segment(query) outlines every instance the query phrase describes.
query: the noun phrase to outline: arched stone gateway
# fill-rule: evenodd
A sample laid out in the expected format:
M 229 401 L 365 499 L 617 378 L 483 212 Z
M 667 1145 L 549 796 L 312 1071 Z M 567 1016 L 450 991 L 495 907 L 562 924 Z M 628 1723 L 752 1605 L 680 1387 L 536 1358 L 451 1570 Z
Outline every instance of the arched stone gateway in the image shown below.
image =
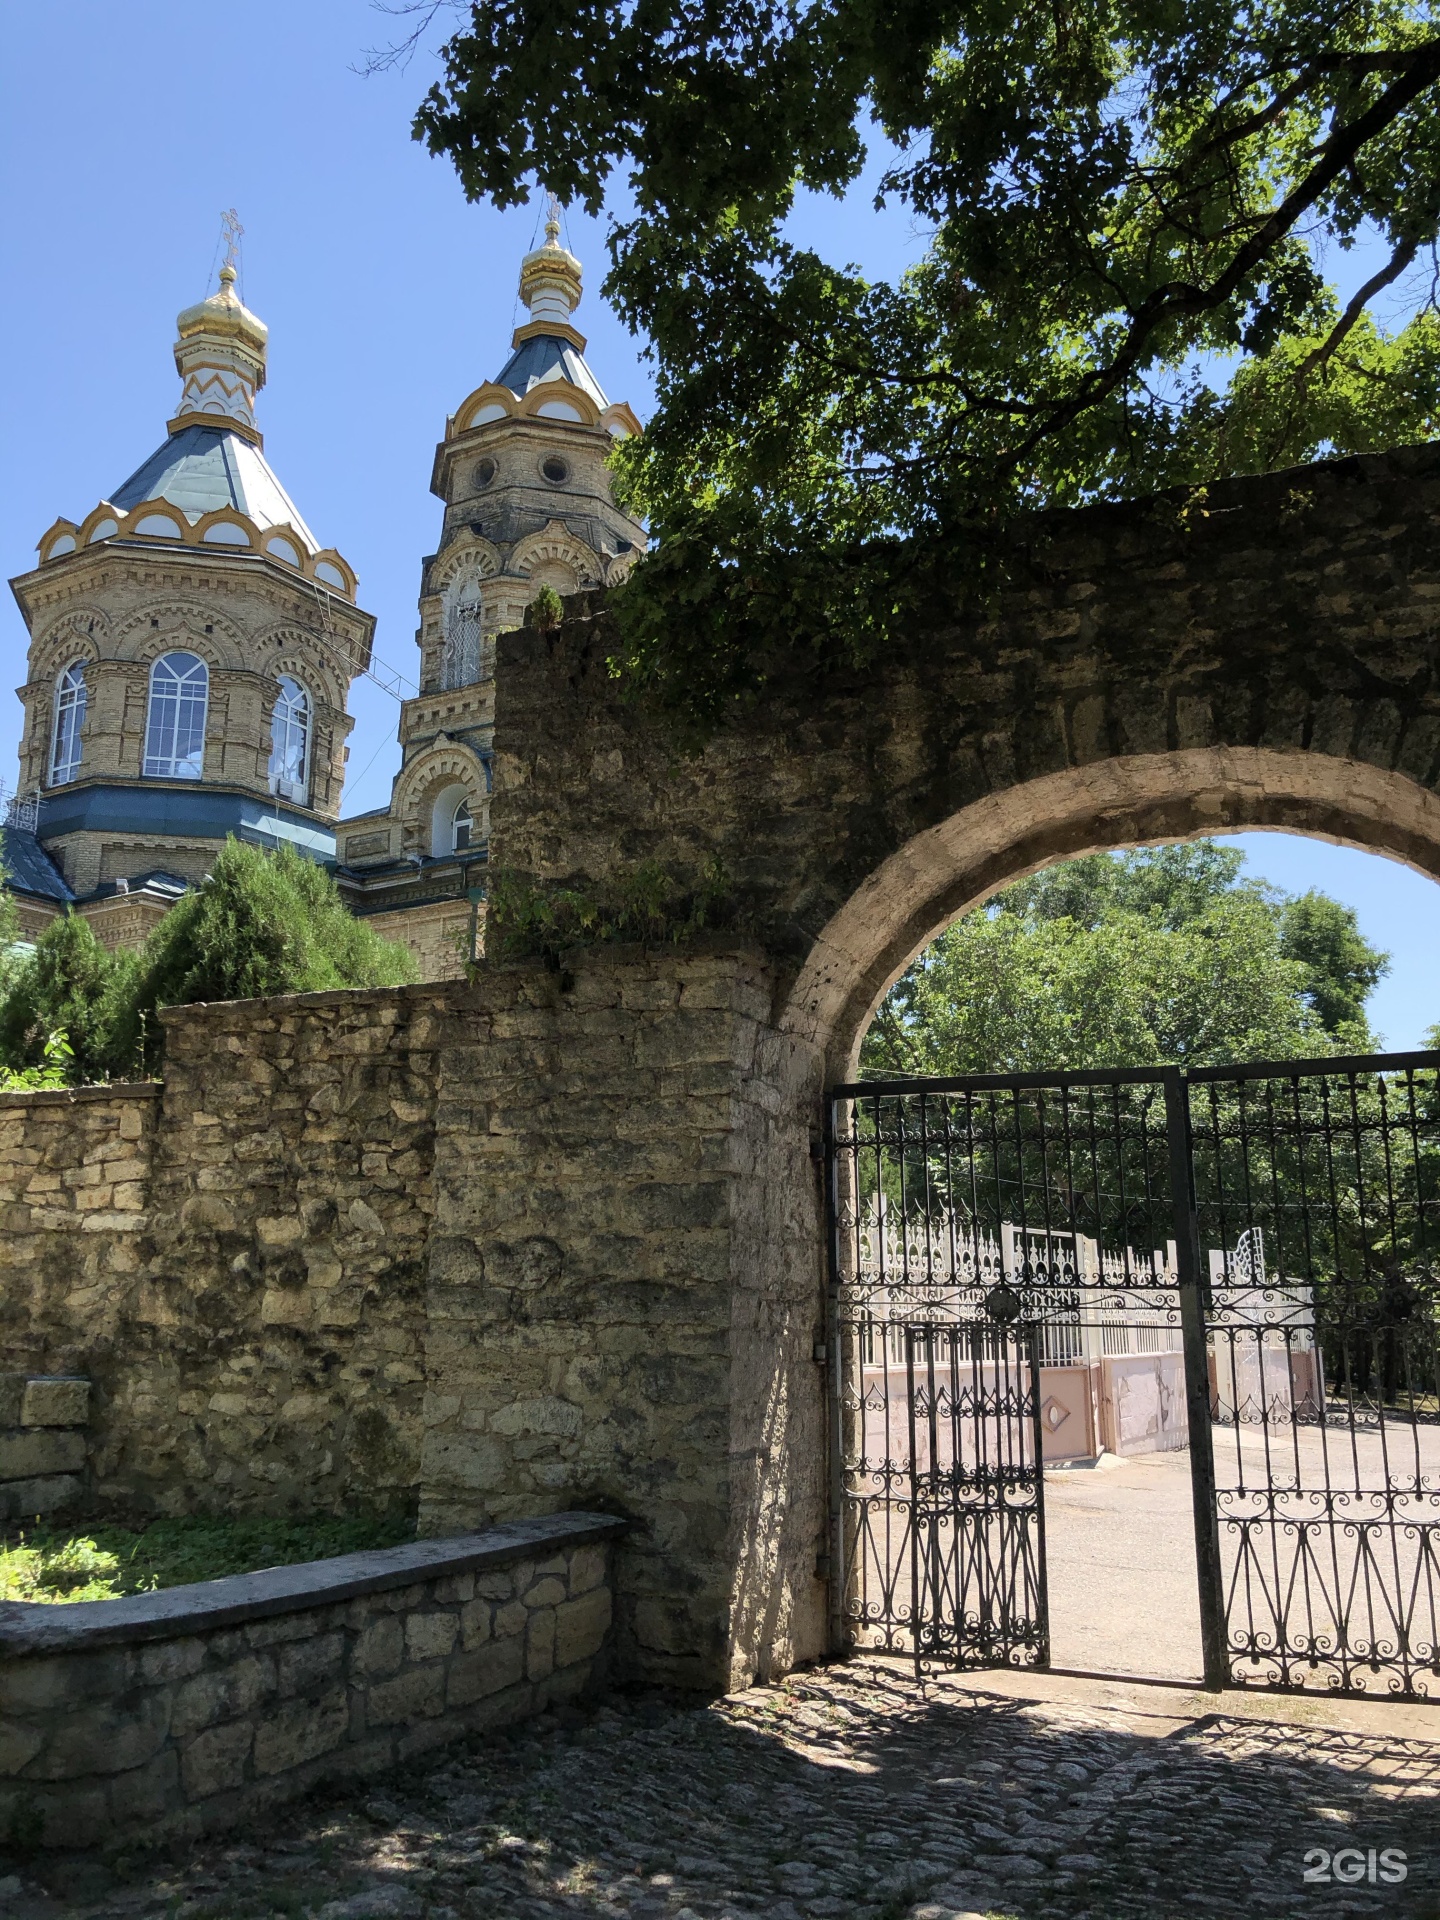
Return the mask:
M 596 886 L 651 858 L 682 882 L 719 857 L 739 912 L 786 978 L 781 1027 L 818 1043 L 839 1078 L 871 1009 L 891 980 L 946 922 L 1024 871 L 1095 848 L 1251 827 L 1308 831 L 1383 853 L 1440 876 L 1440 714 L 1436 627 L 1440 598 L 1440 454 L 1421 447 L 1234 482 L 1189 499 L 1178 495 L 1037 518 L 1011 535 L 1007 583 L 983 616 L 922 633 L 869 668 L 780 676 L 754 711 L 691 759 L 616 695 L 605 666 L 609 629 L 592 602 L 556 636 L 523 631 L 502 640 L 491 861 L 541 879 Z
M 644 861 L 658 861 L 682 892 L 719 860 L 735 917 L 728 937 L 641 957 L 601 947 L 540 988 L 540 969 L 484 969 L 485 1005 L 531 979 L 523 1052 L 528 1078 L 475 1116 L 462 1167 L 437 1208 L 436 1299 L 470 1287 L 478 1316 L 465 1341 L 435 1343 L 424 1500 L 435 1526 L 535 1501 L 543 1485 L 634 1512 L 642 1530 L 621 1556 L 619 1656 L 639 1672 L 722 1685 L 823 1652 L 826 1632 L 825 1388 L 814 1345 L 823 1325 L 823 1194 L 817 1158 L 824 1086 L 845 1079 L 874 1004 L 915 953 L 949 921 L 1019 875 L 1090 850 L 1250 828 L 1299 830 L 1381 852 L 1440 878 L 1440 451 L 1424 448 L 1336 462 L 1178 496 L 1039 518 L 1012 533 L 1007 582 L 983 616 L 925 631 L 865 669 L 791 670 L 750 713 L 692 756 L 614 688 L 604 605 L 578 598 L 561 630 L 502 635 L 498 652 L 491 862 L 498 870 L 603 895 Z M 505 1423 L 541 1422 L 546 1391 L 574 1409 L 569 1469 L 531 1481 Z M 550 1352 L 521 1414 L 485 1415 L 486 1382 L 504 1353 L 529 1354 Z M 482 1194 L 485 1155 L 518 1165 L 527 1128 L 540 1181 L 503 1206 Z M 495 1054 L 490 1040 L 466 1071 L 478 1085 Z
M 911 961 L 945 926 L 1008 884 L 1057 861 L 1102 851 L 1256 828 L 1307 834 L 1396 858 L 1440 880 L 1440 797 L 1412 778 L 1340 755 L 1256 747 L 1210 747 L 1111 759 L 1032 780 L 986 798 L 914 837 L 883 862 L 819 932 L 786 1000 L 780 1024 L 822 1048 L 832 1079 L 849 1079 L 861 1039 L 879 1000 Z

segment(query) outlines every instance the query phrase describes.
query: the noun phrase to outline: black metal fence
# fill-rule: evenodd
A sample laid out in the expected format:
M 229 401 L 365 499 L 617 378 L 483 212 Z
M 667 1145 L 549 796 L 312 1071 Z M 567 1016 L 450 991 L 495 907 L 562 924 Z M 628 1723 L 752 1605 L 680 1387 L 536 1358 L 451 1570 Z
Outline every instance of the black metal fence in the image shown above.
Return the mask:
M 1437 1250 L 1440 1246 L 1440 1080 L 1432 1054 L 1192 1074 L 1189 1105 L 1197 1230 L 1206 1260 L 1206 1322 L 1229 1677 L 1251 1683 L 1440 1697 L 1440 1342 L 1437 1338 Z
M 1048 1660 L 1043 1464 L 1086 1454 L 1189 1447 L 1206 1680 L 1439 1696 L 1440 1380 L 1435 1245 L 1440 1220 L 1440 1054 L 1228 1068 L 861 1083 L 835 1090 L 830 1103 L 832 1458 L 835 1639 L 962 1666 Z

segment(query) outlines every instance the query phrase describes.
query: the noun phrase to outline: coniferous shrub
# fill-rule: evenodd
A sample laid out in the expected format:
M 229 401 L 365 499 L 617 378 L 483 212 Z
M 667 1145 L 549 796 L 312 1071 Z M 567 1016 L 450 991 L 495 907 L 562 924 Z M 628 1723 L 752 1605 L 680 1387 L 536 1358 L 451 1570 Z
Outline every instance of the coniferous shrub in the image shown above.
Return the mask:
M 14 966 L 0 1005 L 0 1063 L 17 1073 L 40 1069 L 55 1052 L 53 1042 L 58 1036 L 70 1050 L 69 1078 L 77 1085 L 123 1074 L 127 1069 L 115 1050 L 115 1028 L 137 968 L 134 954 L 112 954 L 103 947 L 87 919 L 67 909 L 38 935 L 32 952 Z
M 329 872 L 285 847 L 272 854 L 231 839 L 220 852 L 210 876 L 181 899 L 138 952 L 107 953 L 87 920 L 68 910 L 42 932 L 29 955 L 15 956 L 13 902 L 0 894 L 0 1070 L 22 1075 L 44 1070 L 48 1086 L 68 1048 L 71 1084 L 128 1078 L 155 1069 L 160 1053 L 159 1009 L 167 1005 L 261 997 L 271 994 L 404 984 L 416 977 L 412 955 L 349 913 Z
M 112 1046 L 153 1066 L 160 1042 L 156 1010 L 167 1005 L 254 998 L 276 994 L 404 984 L 416 976 L 409 950 L 384 938 L 348 911 L 329 872 L 285 846 L 272 854 L 230 838 L 217 858 L 209 878 L 185 895 L 148 938 L 111 1025 Z

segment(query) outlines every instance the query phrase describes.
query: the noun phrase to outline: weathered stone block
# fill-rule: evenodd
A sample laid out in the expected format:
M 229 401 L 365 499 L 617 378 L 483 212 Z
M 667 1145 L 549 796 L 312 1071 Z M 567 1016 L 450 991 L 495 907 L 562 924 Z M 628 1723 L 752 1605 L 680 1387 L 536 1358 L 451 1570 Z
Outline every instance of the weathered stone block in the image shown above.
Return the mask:
M 21 1425 L 21 1415 L 28 1376 L 22 1373 L 0 1373 L 0 1430 Z
M 171 1732 L 180 1739 L 201 1729 L 248 1713 L 272 1691 L 275 1685 L 274 1664 L 269 1658 L 245 1656 L 222 1668 L 202 1672 L 179 1686 L 172 1709 Z
M 350 1722 L 348 1697 L 344 1689 L 336 1689 L 315 1700 L 298 1700 L 274 1706 L 255 1729 L 253 1765 L 256 1775 L 269 1776 L 296 1767 L 333 1750 L 345 1740 Z
M 569 1591 L 572 1597 L 581 1595 L 602 1584 L 606 1578 L 607 1552 L 603 1546 L 585 1546 L 575 1549 L 570 1558 L 568 1577 Z
M 467 1603 L 460 1609 L 460 1635 L 462 1648 L 468 1651 L 482 1644 L 491 1637 L 491 1606 L 489 1602 L 478 1599 Z
M 572 1437 L 580 1433 L 583 1422 L 582 1410 L 571 1402 L 552 1396 L 516 1400 L 496 1410 L 490 1417 L 491 1430 L 504 1435 L 541 1434 L 562 1437 Z
M 0 1659 L 0 1712 L 21 1718 L 58 1715 L 68 1708 L 111 1697 L 126 1688 L 131 1673 L 129 1656 L 121 1649 L 101 1653 Z
M 345 1636 L 339 1632 L 329 1632 L 281 1648 L 276 1657 L 277 1686 L 281 1697 L 289 1696 L 328 1681 L 338 1681 L 342 1673 L 345 1651 Z
M 128 1771 L 149 1761 L 165 1743 L 169 1732 L 170 1702 L 165 1692 L 157 1691 L 66 1714 L 52 1723 L 43 1753 L 31 1764 L 30 1773 L 38 1779 L 59 1780 L 94 1774 L 112 1774 Z
M 567 1598 L 567 1587 L 563 1579 L 548 1575 L 536 1581 L 525 1590 L 521 1602 L 528 1608 L 551 1608 Z
M 455 1645 L 459 1629 L 459 1618 L 456 1612 L 422 1613 L 411 1613 L 405 1620 L 405 1641 L 407 1657 L 414 1662 L 447 1656 Z
M 179 1757 L 172 1748 L 160 1752 L 147 1764 L 117 1776 L 110 1785 L 110 1818 L 113 1826 L 123 1831 L 133 1831 L 138 1823 L 159 1823 L 175 1806 L 179 1797 Z
M 369 1726 L 383 1726 L 431 1717 L 442 1712 L 445 1703 L 446 1669 L 438 1663 L 430 1666 L 407 1669 L 392 1679 L 379 1682 L 370 1688 L 366 1700 L 366 1721 Z
M 555 1611 L 555 1665 L 562 1668 L 576 1661 L 591 1659 L 601 1648 L 610 1627 L 612 1615 L 612 1596 L 608 1586 L 598 1588 L 558 1606 Z
M 255 1733 L 253 1725 L 247 1721 L 236 1721 L 224 1725 L 211 1727 L 195 1736 L 181 1753 L 181 1778 L 186 1798 L 193 1800 L 242 1785 Z
M 106 1837 L 109 1830 L 108 1796 L 103 1786 L 67 1787 L 62 1791 L 36 1792 L 27 1785 L 17 1790 L 11 1787 L 9 1804 L 0 1796 L 0 1830 L 9 1831 L 17 1818 L 28 1828 L 29 1822 L 38 1814 L 41 1825 L 41 1843 L 48 1848 L 84 1848 L 92 1846 Z
M 508 1449 L 495 1439 L 483 1435 L 430 1431 L 424 1437 L 421 1472 L 427 1480 L 476 1492 L 505 1487 L 511 1457 Z
M 553 1608 L 543 1607 L 531 1613 L 526 1636 L 526 1677 L 533 1681 L 546 1678 L 555 1665 L 556 1617 Z
M 514 1600 L 495 1609 L 492 1619 L 492 1633 L 496 1639 L 521 1634 L 525 1631 L 528 1619 L 528 1611 L 522 1601 Z
M 77 1475 L 55 1475 L 0 1483 L 0 1519 L 13 1520 L 52 1515 L 66 1511 L 80 1501 L 84 1488 L 83 1480 Z
M 79 1473 L 85 1467 L 86 1441 L 83 1433 L 38 1427 L 33 1430 L 22 1429 L 0 1435 L 0 1482 Z
M 521 1681 L 524 1669 L 524 1642 L 517 1636 L 504 1641 L 492 1641 L 472 1651 L 455 1654 L 449 1664 L 446 1688 L 446 1704 L 453 1708 L 463 1707 Z
M 32 1725 L 0 1719 L 0 1775 L 19 1774 L 40 1750 L 44 1743 L 44 1735 Z
M 137 1679 L 144 1684 L 162 1684 L 186 1679 L 200 1670 L 205 1663 L 208 1649 L 206 1640 L 196 1637 L 163 1642 L 138 1648 L 135 1655 Z

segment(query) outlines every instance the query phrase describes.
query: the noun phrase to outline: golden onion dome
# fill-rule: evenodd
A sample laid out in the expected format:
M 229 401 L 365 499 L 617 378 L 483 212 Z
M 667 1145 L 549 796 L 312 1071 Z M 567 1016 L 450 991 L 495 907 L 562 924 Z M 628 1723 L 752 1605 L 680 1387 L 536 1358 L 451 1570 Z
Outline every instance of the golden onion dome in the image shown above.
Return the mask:
M 268 327 L 242 303 L 235 291 L 236 269 L 228 263 L 221 267 L 219 274 L 220 288 L 207 298 L 183 310 L 177 317 L 177 328 L 181 341 L 186 340 L 201 332 L 237 341 L 263 360 L 268 340 Z
M 558 212 L 552 199 L 551 213 L 545 227 L 546 243 L 524 255 L 521 264 L 519 293 L 535 321 L 550 319 L 566 323 L 580 301 L 582 292 L 582 270 L 580 261 L 561 244 Z

